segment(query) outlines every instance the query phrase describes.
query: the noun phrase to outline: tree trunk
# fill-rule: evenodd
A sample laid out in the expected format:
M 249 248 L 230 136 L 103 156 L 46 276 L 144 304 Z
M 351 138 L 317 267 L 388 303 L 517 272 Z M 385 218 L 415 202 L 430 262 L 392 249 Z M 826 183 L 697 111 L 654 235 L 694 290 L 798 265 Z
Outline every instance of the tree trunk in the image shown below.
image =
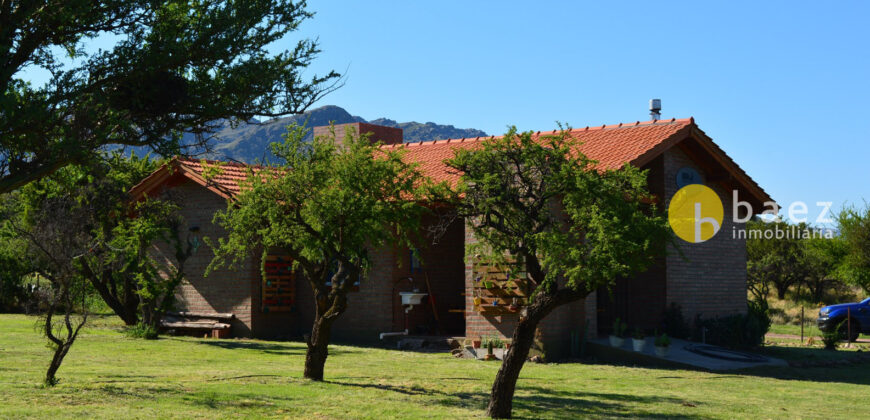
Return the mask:
M 778 299 L 780 300 L 784 300 L 788 289 L 788 285 L 775 285 L 776 290 Z
M 549 293 L 542 291 L 536 294 L 533 302 L 527 306 L 525 316 L 521 316 L 513 332 L 511 349 L 507 353 L 494 381 L 489 403 L 487 409 L 487 415 L 493 418 L 511 418 L 512 412 L 512 402 L 518 377 L 534 341 L 535 332 L 540 321 L 557 307 L 580 299 L 589 294 L 563 288 Z
M 307 349 L 304 370 L 304 378 L 316 381 L 323 381 L 325 364 L 328 356 L 328 346 L 330 339 L 331 327 L 335 317 L 323 317 L 318 314 L 316 318 L 309 338 L 307 344 Z
M 69 347 L 64 343 L 56 347 L 53 357 L 46 373 L 45 382 L 44 382 L 46 386 L 51 387 L 57 384 L 56 374 L 60 367 L 66 354 L 68 353 Z
M 538 322 L 537 317 L 533 319 L 527 318 L 518 322 L 513 334 L 511 347 L 504 358 L 503 363 L 497 374 L 493 384 L 490 401 L 487 410 L 487 415 L 493 418 L 510 418 L 512 411 L 512 401 L 519 374 L 527 358 L 531 347 L 534 342 L 534 337 Z

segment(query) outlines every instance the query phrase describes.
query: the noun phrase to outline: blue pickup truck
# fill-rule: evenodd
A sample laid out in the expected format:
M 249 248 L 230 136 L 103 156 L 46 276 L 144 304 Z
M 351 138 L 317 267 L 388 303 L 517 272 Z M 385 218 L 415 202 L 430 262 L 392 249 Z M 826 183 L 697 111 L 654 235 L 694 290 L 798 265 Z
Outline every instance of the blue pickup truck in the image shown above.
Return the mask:
M 870 334 L 870 297 L 860 302 L 826 306 L 820 309 L 817 323 L 820 330 L 826 332 L 832 331 L 838 329 L 842 332 L 843 338 L 847 337 L 847 329 L 848 331 L 848 338 L 853 342 L 861 333 Z

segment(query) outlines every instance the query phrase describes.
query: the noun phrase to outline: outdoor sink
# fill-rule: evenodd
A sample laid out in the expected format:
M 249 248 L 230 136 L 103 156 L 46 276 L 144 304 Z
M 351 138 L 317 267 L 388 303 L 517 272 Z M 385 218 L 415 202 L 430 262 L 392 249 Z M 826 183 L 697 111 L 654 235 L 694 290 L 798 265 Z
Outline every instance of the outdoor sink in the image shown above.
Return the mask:
M 421 303 L 422 298 L 428 295 L 427 293 L 411 292 L 400 292 L 401 300 L 403 305 L 417 305 Z

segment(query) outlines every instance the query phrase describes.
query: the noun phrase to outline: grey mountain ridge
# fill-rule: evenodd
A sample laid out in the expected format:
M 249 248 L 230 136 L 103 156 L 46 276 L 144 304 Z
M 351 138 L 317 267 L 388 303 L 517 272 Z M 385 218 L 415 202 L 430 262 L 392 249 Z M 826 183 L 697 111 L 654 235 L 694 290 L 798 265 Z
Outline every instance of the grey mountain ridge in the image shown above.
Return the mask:
M 483 130 L 457 128 L 452 125 L 443 125 L 430 122 L 423 123 L 413 122 L 399 123 L 391 119 L 383 118 L 367 121 L 361 117 L 352 115 L 342 108 L 334 105 L 326 105 L 301 114 L 267 121 L 260 123 L 242 123 L 233 128 L 228 124 L 216 132 L 216 139 L 212 158 L 225 159 L 250 163 L 270 157 L 269 144 L 281 140 L 287 126 L 294 123 L 311 127 L 328 125 L 332 122 L 339 124 L 355 122 L 362 122 L 404 129 L 404 142 L 411 142 L 454 138 L 488 136 Z

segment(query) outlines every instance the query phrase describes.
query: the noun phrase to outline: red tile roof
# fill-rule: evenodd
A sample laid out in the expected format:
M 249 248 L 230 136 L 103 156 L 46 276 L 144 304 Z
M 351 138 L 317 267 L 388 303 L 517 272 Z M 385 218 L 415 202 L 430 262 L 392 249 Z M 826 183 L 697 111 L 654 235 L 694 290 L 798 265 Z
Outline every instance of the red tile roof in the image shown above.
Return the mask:
M 640 160 L 682 129 L 693 125 L 693 119 L 654 121 L 581 128 L 571 130 L 571 135 L 581 143 L 579 150 L 591 159 L 598 161 L 598 168 L 603 170 L 619 168 L 627 163 L 639 166 L 647 162 Z M 489 137 L 467 138 L 429 141 L 383 146 L 389 148 L 406 148 L 408 160 L 418 162 L 425 173 L 436 181 L 455 182 L 461 176 L 442 163 L 453 155 L 453 150 L 457 148 L 469 148 Z M 557 134 L 559 131 L 536 132 L 534 137 Z
M 627 164 L 642 166 L 687 136 L 693 130 L 708 143 L 711 151 L 718 155 L 729 171 L 735 174 L 745 186 L 759 199 L 770 200 L 769 196 L 695 125 L 693 118 L 639 122 L 572 129 L 571 133 L 581 144 L 578 149 L 591 159 L 598 162 L 597 167 L 602 170 L 615 169 Z M 207 182 L 203 176 L 204 169 L 201 160 L 181 158 L 176 158 L 133 188 L 132 192 L 136 198 L 158 185 L 174 171 L 165 168 L 180 170 L 189 178 L 228 199 L 239 192 L 239 181 L 245 179 L 248 165 L 228 162 L 205 161 L 207 165 L 220 165 L 222 171 Z M 381 146 L 385 148 L 405 148 L 407 159 L 418 163 L 425 174 L 437 182 L 446 181 L 453 183 L 459 179 L 460 175 L 446 166 L 443 162 L 453 156 L 454 149 L 473 147 L 488 137 L 439 140 Z M 535 136 L 557 134 L 557 131 L 535 133 Z

